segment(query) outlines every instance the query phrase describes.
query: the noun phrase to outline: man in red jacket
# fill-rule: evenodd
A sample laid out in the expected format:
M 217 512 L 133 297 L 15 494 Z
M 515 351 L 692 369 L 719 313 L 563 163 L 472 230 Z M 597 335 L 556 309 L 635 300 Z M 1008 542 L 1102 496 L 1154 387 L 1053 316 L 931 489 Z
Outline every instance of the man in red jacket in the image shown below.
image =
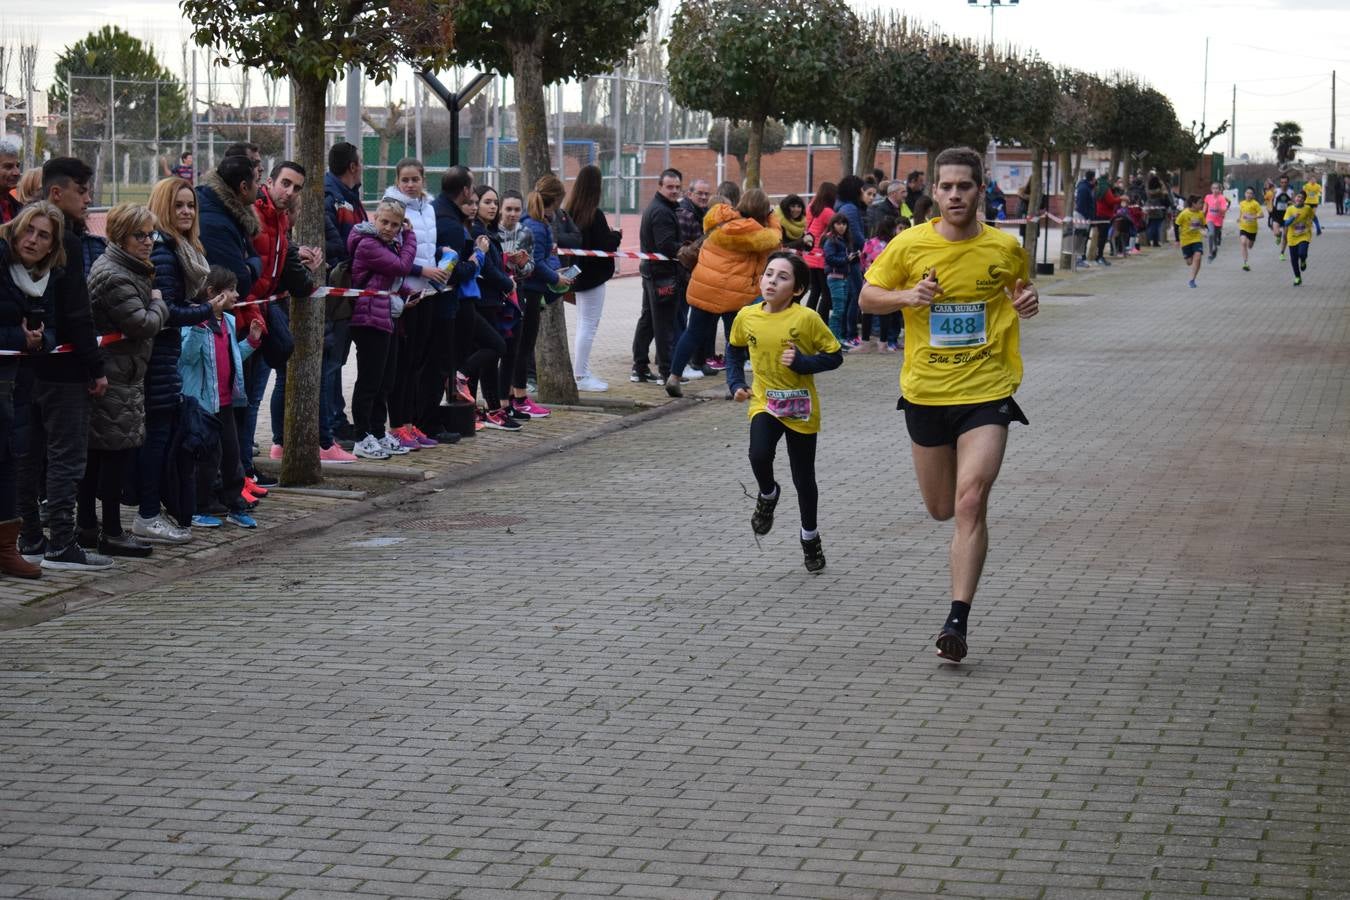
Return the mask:
M 291 246 L 289 236 L 291 225 L 290 212 L 305 184 L 306 174 L 302 166 L 292 161 L 282 161 L 274 167 L 268 180 L 260 190 L 254 208 L 261 227 L 253 239 L 253 248 L 261 260 L 260 273 L 253 281 L 247 300 L 257 300 L 279 293 L 289 293 L 293 298 L 309 297 L 318 283 L 312 274 L 323 262 L 322 252 L 316 248 Z M 246 497 L 264 495 L 255 488 L 268 486 L 268 480 L 260 481 L 253 464 L 257 418 L 271 368 L 263 353 L 255 353 L 245 364 L 245 390 L 249 404 L 236 410 L 241 455 L 246 473 Z M 281 458 L 281 419 L 284 414 L 285 366 L 277 368 L 277 384 L 272 400 L 274 448 L 270 455 L 274 458 Z M 247 333 L 254 320 L 260 321 L 266 335 L 268 303 L 236 307 L 236 327 L 240 336 Z M 287 317 L 283 306 L 280 315 Z

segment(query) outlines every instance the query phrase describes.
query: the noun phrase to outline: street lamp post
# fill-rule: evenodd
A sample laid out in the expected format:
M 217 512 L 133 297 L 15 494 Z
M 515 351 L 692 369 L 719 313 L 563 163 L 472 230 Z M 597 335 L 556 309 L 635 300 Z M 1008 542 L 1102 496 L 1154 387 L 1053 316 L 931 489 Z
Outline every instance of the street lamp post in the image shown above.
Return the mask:
M 990 39 L 991 49 L 994 42 L 994 34 L 995 12 L 998 8 L 1006 6 L 1019 6 L 1019 0 L 988 0 L 982 3 L 977 0 L 967 0 L 969 6 L 979 8 L 989 8 L 991 21 L 990 30 Z
M 994 51 L 995 29 L 995 11 L 1004 6 L 1010 6 L 1014 7 L 1019 5 L 1019 0 L 993 0 L 982 3 L 977 0 L 967 0 L 969 6 L 977 8 L 988 8 L 990 12 L 990 53 Z M 989 176 L 992 181 L 997 181 L 996 167 L 997 163 L 997 145 L 995 140 L 991 138 L 990 145 L 990 157 Z

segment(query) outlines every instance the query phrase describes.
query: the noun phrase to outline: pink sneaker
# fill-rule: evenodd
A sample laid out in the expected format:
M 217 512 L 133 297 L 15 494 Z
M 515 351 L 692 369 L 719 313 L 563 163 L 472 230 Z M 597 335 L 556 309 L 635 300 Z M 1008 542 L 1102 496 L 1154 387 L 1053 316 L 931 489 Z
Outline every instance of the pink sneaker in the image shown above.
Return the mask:
M 403 447 L 410 450 L 415 450 L 420 449 L 422 445 L 410 433 L 407 426 L 403 426 L 395 429 L 390 429 L 389 434 L 393 436 L 399 443 Z
M 269 458 L 273 460 L 283 460 L 283 446 L 278 444 L 273 444 L 270 449 Z
M 409 435 L 423 447 L 434 447 L 439 445 L 439 441 L 428 436 L 416 426 L 411 424 L 404 427 Z
M 530 398 L 514 398 L 512 401 L 513 406 L 518 410 L 525 413 L 532 418 L 543 418 L 551 415 L 551 410 L 536 403 Z
M 468 389 L 468 378 L 462 374 L 457 372 L 455 382 L 455 393 L 464 401 L 470 403 L 475 403 L 475 399 Z
M 322 462 L 341 463 L 351 463 L 357 460 L 356 456 L 346 451 L 335 440 L 330 447 L 326 449 L 320 449 L 320 458 Z

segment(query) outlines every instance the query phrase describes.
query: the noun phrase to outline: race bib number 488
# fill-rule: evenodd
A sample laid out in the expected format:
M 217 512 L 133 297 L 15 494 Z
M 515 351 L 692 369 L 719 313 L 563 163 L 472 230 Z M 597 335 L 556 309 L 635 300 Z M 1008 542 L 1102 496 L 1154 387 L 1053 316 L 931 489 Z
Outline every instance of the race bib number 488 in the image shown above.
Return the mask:
M 930 347 L 941 349 L 981 346 L 987 343 L 986 324 L 986 307 L 984 303 L 935 303 L 930 308 Z

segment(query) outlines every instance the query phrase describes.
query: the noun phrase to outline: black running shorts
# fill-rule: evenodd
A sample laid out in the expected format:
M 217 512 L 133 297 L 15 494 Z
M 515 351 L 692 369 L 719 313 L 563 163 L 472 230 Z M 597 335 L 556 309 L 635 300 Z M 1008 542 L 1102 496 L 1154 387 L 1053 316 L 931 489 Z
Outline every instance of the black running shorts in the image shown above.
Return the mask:
M 913 442 L 923 447 L 936 447 L 956 444 L 959 436 L 975 428 L 987 425 L 1009 426 L 1014 421 L 1029 425 L 1028 420 L 1012 396 L 1003 399 L 974 404 L 942 406 L 915 404 L 901 397 L 896 408 L 905 412 L 907 429 Z

